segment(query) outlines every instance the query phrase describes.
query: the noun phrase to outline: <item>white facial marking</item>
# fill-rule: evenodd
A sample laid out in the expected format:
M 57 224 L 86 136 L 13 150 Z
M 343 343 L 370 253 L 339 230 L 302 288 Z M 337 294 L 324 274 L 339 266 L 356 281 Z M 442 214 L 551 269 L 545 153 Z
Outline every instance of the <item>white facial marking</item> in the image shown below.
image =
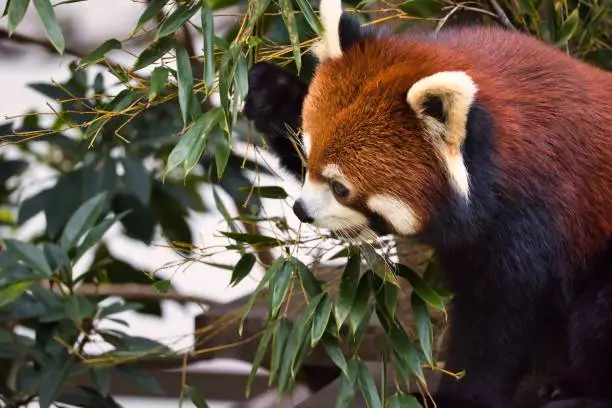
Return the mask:
M 310 154 L 311 148 L 312 147 L 311 140 L 312 142 L 311 136 L 310 134 L 306 132 L 302 132 L 302 142 L 304 150 L 304 154 L 307 158 Z
M 367 205 L 370 209 L 381 216 L 390 223 L 397 232 L 402 235 L 410 235 L 416 233 L 418 230 L 420 222 L 414 211 L 408 206 L 401 201 L 393 197 L 386 195 L 375 195 L 368 199 Z
M 313 225 L 333 230 L 347 228 L 365 226 L 368 221 L 366 217 L 359 212 L 340 204 L 334 197 L 329 187 L 326 183 L 314 182 L 307 176 L 303 186 L 300 199 L 306 211 L 314 220 Z
M 407 94 L 407 100 L 419 118 L 423 120 L 428 131 L 442 155 L 452 184 L 455 190 L 465 198 L 469 199 L 469 175 L 461 151 L 461 146 L 466 136 L 466 127 L 469 110 L 475 98 L 478 88 L 472 79 L 467 73 L 460 71 L 447 71 L 434 74 L 417 81 L 410 89 Z M 427 116 L 423 111 L 423 104 L 430 96 L 436 96 L 441 99 L 446 117 L 446 123 L 442 124 L 435 119 Z
M 338 166 L 334 164 L 329 164 L 327 165 L 326 165 L 322 172 L 322 176 L 326 178 L 332 179 L 339 178 L 343 178 L 342 174 Z
M 315 56 L 321 61 L 328 58 L 336 58 L 342 56 L 339 33 L 339 23 L 343 11 L 342 8 L 341 0 L 321 0 L 319 10 L 324 31 L 321 40 L 314 44 L 312 51 Z

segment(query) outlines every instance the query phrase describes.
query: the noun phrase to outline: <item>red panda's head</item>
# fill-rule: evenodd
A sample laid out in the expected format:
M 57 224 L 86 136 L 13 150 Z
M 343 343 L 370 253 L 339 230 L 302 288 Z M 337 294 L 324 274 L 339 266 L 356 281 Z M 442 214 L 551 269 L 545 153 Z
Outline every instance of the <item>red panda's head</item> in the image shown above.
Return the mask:
M 435 70 L 439 56 L 425 50 L 412 49 L 408 56 L 391 36 L 368 36 L 341 10 L 340 0 L 322 0 L 320 9 L 325 32 L 314 51 L 320 61 L 303 104 L 302 129 L 307 160 L 307 173 L 301 194 L 294 208 L 298 217 L 317 226 L 353 234 L 378 224 L 375 229 L 402 235 L 412 235 L 420 232 L 448 197 L 454 196 L 466 203 L 470 200 L 470 182 L 462 151 L 462 145 L 465 138 L 468 113 L 477 93 L 477 87 L 471 77 L 463 70 Z

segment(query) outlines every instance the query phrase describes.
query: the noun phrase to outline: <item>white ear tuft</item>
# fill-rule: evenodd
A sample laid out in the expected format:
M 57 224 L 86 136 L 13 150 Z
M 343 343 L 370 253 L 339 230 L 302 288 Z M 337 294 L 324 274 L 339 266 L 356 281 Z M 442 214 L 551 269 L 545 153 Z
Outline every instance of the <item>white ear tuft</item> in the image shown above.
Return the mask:
M 340 20 L 343 12 L 341 0 L 321 0 L 319 9 L 324 31 L 320 41 L 313 45 L 312 50 L 313 54 L 321 61 L 328 58 L 336 58 L 341 56 L 342 52 L 340 40 L 339 29 Z
M 445 138 L 449 143 L 460 145 L 463 141 L 465 137 L 466 127 L 469 110 L 475 98 L 478 88 L 472 79 L 467 73 L 460 71 L 447 71 L 434 74 L 417 81 L 409 90 L 407 96 L 407 100 L 416 113 L 422 117 L 426 116 L 424 110 L 424 105 L 429 98 L 436 97 L 442 101 L 446 123 L 441 124 L 445 127 Z M 439 129 L 439 125 L 435 126 Z
M 467 199 L 469 192 L 469 184 L 468 173 L 461 152 L 461 146 L 466 137 L 468 114 L 478 91 L 478 87 L 467 73 L 460 71 L 443 71 L 424 78 L 416 82 L 407 93 L 407 101 L 416 113 L 424 122 L 425 128 L 433 139 L 441 142 L 437 144 L 445 160 L 452 183 L 457 191 Z M 443 122 L 427 113 L 427 103 L 435 98 L 441 103 Z

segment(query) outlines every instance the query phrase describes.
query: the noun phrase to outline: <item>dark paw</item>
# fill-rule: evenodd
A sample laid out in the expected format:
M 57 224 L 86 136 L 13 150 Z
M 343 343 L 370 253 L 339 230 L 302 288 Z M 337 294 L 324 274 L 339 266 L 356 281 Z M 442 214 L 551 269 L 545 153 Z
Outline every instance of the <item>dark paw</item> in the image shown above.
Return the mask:
M 288 127 L 295 131 L 300 125 L 302 104 L 307 91 L 307 85 L 302 82 L 297 75 L 273 64 L 265 62 L 258 62 L 248 72 L 249 91 L 246 98 L 243 112 L 247 119 L 253 121 L 257 130 L 271 137 L 282 135 L 286 133 Z
M 491 407 L 487 407 L 486 405 L 471 401 L 462 400 L 442 395 L 434 395 L 430 397 L 426 396 L 425 397 L 419 394 L 412 394 L 418 400 L 422 407 L 430 407 L 434 406 L 433 402 L 435 402 L 435 407 L 438 408 L 493 408 Z

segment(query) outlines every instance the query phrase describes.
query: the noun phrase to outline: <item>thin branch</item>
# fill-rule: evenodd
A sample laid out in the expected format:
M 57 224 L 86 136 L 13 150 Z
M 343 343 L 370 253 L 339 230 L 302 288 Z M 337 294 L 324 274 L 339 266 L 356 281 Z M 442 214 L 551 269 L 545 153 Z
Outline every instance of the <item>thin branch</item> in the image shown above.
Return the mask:
M 192 302 L 209 306 L 216 306 L 220 304 L 213 300 L 207 298 L 195 296 L 184 295 L 172 290 L 165 293 L 161 293 L 155 290 L 151 285 L 137 284 L 82 284 L 76 288 L 75 293 L 87 296 L 117 296 L 125 299 L 142 300 L 171 300 L 183 302 Z
M 516 29 L 511 22 L 499 4 L 496 0 L 489 0 L 489 3 L 490 1 L 492 7 L 495 11 L 499 20 L 508 28 L 513 30 L 517 30 Z
M 57 51 L 53 45 L 49 42 L 44 39 L 33 38 L 17 33 L 9 34 L 8 30 L 0 28 L 0 40 L 4 39 L 15 43 L 40 46 L 50 53 L 57 55 L 59 55 Z M 79 58 L 83 58 L 84 54 L 70 47 L 66 47 L 64 50 L 64 54 L 68 54 Z

